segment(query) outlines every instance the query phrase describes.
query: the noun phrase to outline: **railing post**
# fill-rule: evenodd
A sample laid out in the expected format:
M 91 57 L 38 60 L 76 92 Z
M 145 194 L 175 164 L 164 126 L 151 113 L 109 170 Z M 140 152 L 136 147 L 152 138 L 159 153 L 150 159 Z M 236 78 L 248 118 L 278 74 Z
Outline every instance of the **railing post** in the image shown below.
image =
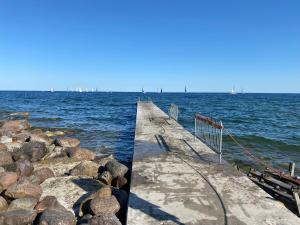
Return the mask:
M 221 120 L 220 122 L 221 127 L 220 132 L 220 136 L 219 151 L 219 162 L 221 165 L 222 161 L 222 141 L 223 129 L 223 125 Z
M 194 122 L 194 141 L 196 141 L 196 124 L 197 126 L 196 121 L 196 117 L 195 115 Z

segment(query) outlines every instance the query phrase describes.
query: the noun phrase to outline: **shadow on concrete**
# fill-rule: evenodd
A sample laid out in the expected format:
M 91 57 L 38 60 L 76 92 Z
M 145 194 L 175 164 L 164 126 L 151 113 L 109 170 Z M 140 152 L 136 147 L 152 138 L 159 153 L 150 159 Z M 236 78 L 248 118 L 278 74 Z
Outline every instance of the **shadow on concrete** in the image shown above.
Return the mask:
M 221 205 L 223 211 L 224 217 L 224 225 L 226 225 L 228 224 L 227 211 L 224 203 L 221 196 L 220 195 L 213 185 L 210 182 L 207 177 L 202 174 L 181 156 L 179 155 L 181 154 L 174 154 L 178 157 L 185 163 L 189 166 L 198 174 L 203 178 L 213 191 L 216 195 Z M 218 158 L 213 155 L 210 157 L 204 157 L 199 154 L 186 140 L 183 140 L 189 147 L 193 152 L 195 154 L 203 161 L 211 160 L 209 161 L 212 162 L 216 162 L 215 158 Z M 171 151 L 171 149 L 163 137 L 164 136 L 158 135 L 158 137 L 163 144 L 164 148 L 168 150 L 166 151 Z
M 219 163 L 219 159 L 217 155 L 213 154 L 200 155 L 187 141 L 183 139 L 182 141 L 187 145 L 198 158 L 199 159 L 204 162 L 209 163 Z
M 139 210 L 145 214 L 149 215 L 150 216 L 158 221 L 171 221 L 179 225 L 184 225 L 184 223 L 180 222 L 178 218 L 177 217 L 166 212 L 160 209 L 160 207 L 156 205 L 142 199 L 135 194 L 134 193 L 130 193 L 130 197 L 131 201 L 129 203 L 129 207 Z M 134 205 L 131 204 L 131 202 L 134 202 Z

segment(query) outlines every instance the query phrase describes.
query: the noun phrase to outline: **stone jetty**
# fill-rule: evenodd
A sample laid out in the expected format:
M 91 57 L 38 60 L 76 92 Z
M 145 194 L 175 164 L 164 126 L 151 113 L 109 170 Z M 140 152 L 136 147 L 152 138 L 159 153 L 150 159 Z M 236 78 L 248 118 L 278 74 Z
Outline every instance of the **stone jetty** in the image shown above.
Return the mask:
M 126 218 L 128 193 L 128 168 L 119 162 L 111 155 L 96 156 L 94 152 L 80 147 L 80 140 L 64 136 L 64 131 L 44 131 L 32 128 L 27 119 L 28 113 L 13 113 L 18 119 L 0 121 L 0 225 L 80 225 L 119 225 L 126 223 Z
M 197 225 L 214 225 L 218 224 L 231 225 L 293 225 L 300 224 L 300 219 L 285 207 L 281 202 L 277 201 L 257 186 L 242 173 L 236 170 L 224 161 L 220 166 L 218 162 L 218 155 L 198 139 L 194 140 L 193 135 L 186 130 L 175 121 L 170 119 L 164 112 L 151 102 L 138 102 L 137 109 L 134 154 L 132 165 L 132 175 L 128 211 L 128 225 L 178 224 Z

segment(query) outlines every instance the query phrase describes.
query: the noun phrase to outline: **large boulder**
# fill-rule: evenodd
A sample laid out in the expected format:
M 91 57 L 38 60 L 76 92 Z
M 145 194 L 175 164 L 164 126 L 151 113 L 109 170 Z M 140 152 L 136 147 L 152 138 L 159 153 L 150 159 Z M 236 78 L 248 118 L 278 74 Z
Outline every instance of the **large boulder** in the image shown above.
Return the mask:
M 73 168 L 70 172 L 71 175 L 76 176 L 82 176 L 97 177 L 99 168 L 99 165 L 96 163 L 92 161 L 84 161 L 82 162 Z
M 88 224 L 91 225 L 121 225 L 121 223 L 117 217 L 113 214 L 101 214 L 103 215 L 95 216 L 91 219 L 90 220 Z
M 7 188 L 6 192 L 5 190 L 5 195 L 8 197 L 14 198 L 18 198 L 33 197 L 39 200 L 42 194 L 42 189 L 40 185 L 31 183 L 30 181 L 26 179 L 22 179 Z
M 80 140 L 73 138 L 62 138 L 58 139 L 55 141 L 56 145 L 66 148 L 74 148 L 79 146 L 80 142 Z
M 0 174 L 0 193 L 5 190 L 10 186 L 17 182 L 18 178 L 18 174 L 14 172 L 4 172 Z
M 60 204 L 55 196 L 45 196 L 41 201 L 36 204 L 35 208 L 38 212 L 42 212 L 46 210 L 47 209 L 64 210 L 66 210 L 65 207 Z
M 78 148 L 71 148 L 67 149 L 67 155 L 72 158 L 75 158 L 79 160 L 94 160 L 96 155 L 96 154 L 88 149 L 82 148 L 76 147 Z
M 118 212 L 120 209 L 120 205 L 115 197 L 115 196 L 112 195 L 112 191 L 110 187 L 108 186 L 104 186 L 96 193 L 95 198 L 92 199 L 90 203 L 90 208 L 94 215 L 110 214 L 114 214 Z
M 107 156 L 96 160 L 99 162 L 99 163 L 101 167 L 105 167 L 108 162 L 112 160 L 114 160 L 114 156 L 112 155 Z
M 76 223 L 76 219 L 74 215 L 69 211 L 63 210 L 47 209 L 43 212 L 42 212 L 38 220 L 37 225 L 75 225 Z
M 3 225 L 26 225 L 33 224 L 33 222 L 35 219 L 37 215 L 37 212 L 34 210 L 26 210 L 20 209 L 22 210 L 18 210 L 8 211 L 0 213 L 0 224 Z
M 25 130 L 20 133 L 13 135 L 15 141 L 17 141 L 23 143 L 30 140 L 30 137 L 31 133 L 29 131 Z
M 7 210 L 8 211 L 10 211 L 22 209 L 29 210 L 33 210 L 38 201 L 36 198 L 30 197 L 26 197 L 24 198 L 16 199 L 11 202 Z
M 109 161 L 106 165 L 106 169 L 112 174 L 113 178 L 119 177 L 123 177 L 127 172 L 128 171 L 128 167 L 120 163 L 116 160 L 113 160 Z
M 33 175 L 39 178 L 41 182 L 42 183 L 49 178 L 54 177 L 55 177 L 55 175 L 53 171 L 49 168 L 45 168 L 47 167 L 43 168 L 37 169 L 33 171 Z
M 32 173 L 34 169 L 33 165 L 32 164 L 29 160 L 25 159 L 21 159 L 15 162 L 16 166 L 16 171 L 19 175 L 21 177 L 26 176 L 30 176 Z
M 69 176 L 65 176 L 63 177 L 56 177 L 50 178 L 41 184 L 43 191 L 42 198 L 49 196 L 55 196 L 59 202 L 61 204 L 68 210 L 74 210 L 75 214 L 78 214 L 80 205 L 84 198 L 82 197 L 88 196 L 92 193 L 96 192 L 100 187 L 101 189 L 101 184 L 95 180 L 90 178 L 85 177 Z
M 42 133 L 39 133 L 37 134 L 34 133 L 30 135 L 30 139 L 31 143 L 32 141 L 45 143 L 47 145 L 51 145 L 52 141 L 53 142 L 51 138 L 49 138 L 46 134 Z
M 56 146 L 52 149 L 53 148 L 48 148 L 48 150 L 51 150 L 43 157 L 43 161 L 45 159 L 52 159 L 54 158 L 66 156 L 66 152 L 65 148 L 64 148 L 60 146 Z
M 127 183 L 128 182 L 126 178 L 124 177 L 117 177 L 113 179 L 111 184 L 113 184 L 111 185 L 117 188 L 123 188 Z
M 18 133 L 22 131 L 23 130 L 29 129 L 31 127 L 27 120 L 8 120 L 10 121 L 5 121 L 1 128 L 3 130 L 10 131 L 8 132 L 14 133 Z
M 33 141 L 31 142 L 24 143 L 20 150 L 19 149 L 20 154 L 24 154 L 25 155 L 29 158 L 31 162 L 35 162 L 41 160 L 47 153 L 47 149 L 45 144 L 46 143 Z
M 7 201 L 1 196 L 0 197 L 0 212 L 5 211 L 7 209 L 8 205 Z
M 0 151 L 0 166 L 12 164 L 13 162 L 13 160 L 10 152 L 2 151 Z

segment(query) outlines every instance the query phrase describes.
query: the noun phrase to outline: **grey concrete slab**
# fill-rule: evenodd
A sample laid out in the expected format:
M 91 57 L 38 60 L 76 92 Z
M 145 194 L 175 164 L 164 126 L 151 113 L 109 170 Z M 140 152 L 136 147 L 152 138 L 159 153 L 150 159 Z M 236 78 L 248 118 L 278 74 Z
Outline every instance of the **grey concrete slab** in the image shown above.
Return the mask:
M 257 186 L 243 174 L 237 171 L 225 162 L 222 166 L 218 164 L 218 156 L 202 142 L 198 140 L 194 141 L 193 135 L 173 120 L 169 120 L 167 115 L 151 102 L 139 102 L 137 108 L 134 154 L 131 185 L 131 190 L 129 198 L 128 219 L 128 225 L 173 224 L 208 225 L 212 224 L 237 225 L 247 224 L 252 225 L 266 224 L 271 225 L 300 225 L 300 219 L 286 208 L 282 203 L 277 201 Z

